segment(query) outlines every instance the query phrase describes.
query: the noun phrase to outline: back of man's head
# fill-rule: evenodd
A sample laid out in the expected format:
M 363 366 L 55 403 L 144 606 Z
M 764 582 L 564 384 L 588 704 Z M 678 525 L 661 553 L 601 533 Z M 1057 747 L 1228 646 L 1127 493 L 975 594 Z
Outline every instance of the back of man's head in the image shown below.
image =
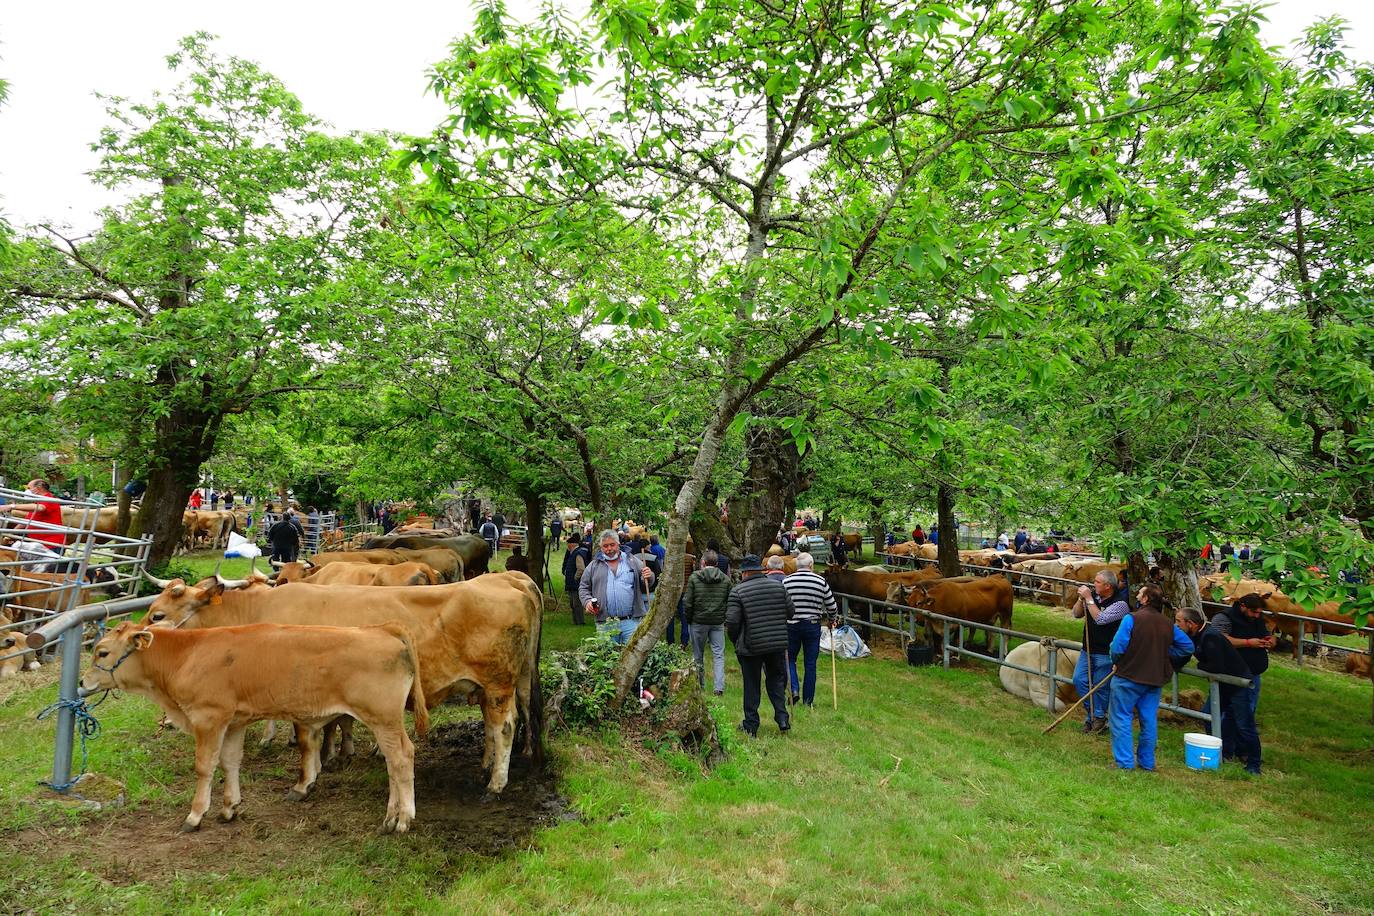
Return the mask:
M 809 571 L 814 569 L 814 556 L 808 552 L 800 552 L 796 558 L 796 564 L 798 571 Z
M 703 555 L 701 560 L 702 568 L 715 567 L 719 567 L 719 555 L 713 550 L 708 549 Z
M 778 555 L 768 556 L 766 562 L 766 566 L 769 571 L 778 571 L 784 569 L 784 561 L 782 556 Z

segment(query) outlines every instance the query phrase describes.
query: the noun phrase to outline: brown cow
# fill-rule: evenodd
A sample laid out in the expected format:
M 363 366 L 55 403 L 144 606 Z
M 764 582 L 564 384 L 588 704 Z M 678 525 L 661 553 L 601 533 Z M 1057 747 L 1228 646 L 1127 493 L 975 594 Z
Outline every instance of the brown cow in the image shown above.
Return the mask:
M 303 562 L 307 569 L 338 563 L 385 565 L 396 565 L 409 562 L 422 562 L 434 568 L 445 582 L 461 581 L 463 577 L 463 562 L 457 553 L 448 548 L 408 549 L 403 548 L 381 548 L 365 550 L 317 553 Z
M 412 536 L 393 536 L 369 537 L 362 544 L 363 550 L 384 548 L 397 549 L 424 549 L 444 547 L 454 551 L 462 560 L 464 576 L 469 579 L 489 572 L 490 548 L 482 538 L 472 534 L 464 534 L 449 538 Z
M 1374 679 L 1374 674 L 1371 670 L 1371 660 L 1369 655 L 1351 652 L 1346 655 L 1345 662 L 1345 671 L 1358 677 Z
M 26 634 L 16 629 L 0 629 L 0 679 L 25 670 L 36 669 L 39 665 L 34 653 L 26 650 Z M 0 628 L 11 627 L 11 621 L 0 614 Z
M 525 749 L 538 762 L 542 760 L 542 699 L 540 695 L 538 656 L 542 600 L 537 586 L 527 575 L 506 572 L 448 585 L 384 588 L 296 583 L 269 589 L 224 587 L 239 585 L 215 578 L 192 587 L 178 579 L 162 582 L 163 592 L 152 604 L 145 619 L 154 626 L 217 627 L 266 622 L 303 625 L 369 626 L 384 622 L 400 622 L 412 633 L 419 656 L 425 696 L 432 707 L 452 695 L 479 698 L 486 727 L 484 767 L 491 769 L 488 790 L 496 795 L 506 786 L 517 706 L 526 726 Z
M 439 573 L 431 566 L 416 561 L 387 566 L 360 564 L 334 563 L 308 570 L 305 580 L 318 585 L 366 585 L 391 587 L 437 585 L 441 580 Z
M 1012 621 L 1013 595 L 1011 584 L 1003 576 L 988 577 L 964 577 L 936 580 L 911 586 L 907 596 L 907 603 L 913 608 L 927 610 L 945 616 L 977 623 L 993 624 L 1009 629 Z M 943 643 L 944 621 L 927 619 L 927 628 L 932 644 L 938 648 Z M 985 631 L 987 654 L 991 654 L 992 633 Z
M 915 570 L 875 573 L 849 569 L 831 565 L 822 574 L 834 593 L 851 595 L 876 601 L 889 601 L 889 584 L 902 583 L 909 585 L 939 577 L 939 570 L 933 567 Z M 851 612 L 866 622 L 871 622 L 873 607 L 866 602 L 862 602 L 857 608 L 852 608 Z M 879 614 L 888 614 L 888 609 L 880 607 Z
M 383 832 L 406 832 L 414 816 L 414 747 L 406 731 L 404 714 L 408 700 L 414 708 L 417 735 L 425 736 L 429 722 L 418 657 L 406 627 L 393 623 L 361 628 L 312 627 L 263 624 L 206 630 L 156 629 L 126 621 L 96 643 L 91 667 L 81 681 L 84 690 L 121 689 L 153 700 L 178 727 L 194 735 L 197 788 L 182 832 L 197 830 L 210 805 L 211 786 L 217 759 L 225 771 L 222 820 L 233 821 L 241 802 L 239 775 L 246 726 L 261 719 L 287 718 L 304 724 L 301 778 L 288 797 L 305 798 L 318 776 L 313 748 L 323 724 L 343 714 L 357 718 L 370 728 L 387 763 L 390 791 Z
M 90 603 L 99 598 L 110 597 L 114 592 L 113 577 L 108 571 L 98 567 L 88 567 L 87 582 L 73 597 L 71 588 L 61 588 L 74 582 L 74 575 L 63 573 L 44 573 L 13 570 L 9 572 L 7 593 L 0 597 L 0 606 L 9 609 L 17 620 L 25 620 L 54 613 Z
M 1233 602 L 1248 594 L 1257 594 L 1265 598 L 1267 610 L 1276 613 L 1270 620 L 1272 630 L 1285 636 L 1292 644 L 1292 656 L 1296 661 L 1302 649 L 1300 636 L 1305 632 L 1308 636 L 1315 634 L 1317 624 L 1277 615 L 1286 614 L 1318 618 L 1330 622 L 1321 624 L 1322 635 L 1338 636 L 1353 633 L 1354 614 L 1340 614 L 1340 604 L 1336 602 L 1323 602 L 1307 611 L 1270 582 L 1250 579 L 1234 580 L 1225 572 L 1202 577 L 1199 585 L 1204 597 L 1213 598 L 1218 588 L 1228 602 Z

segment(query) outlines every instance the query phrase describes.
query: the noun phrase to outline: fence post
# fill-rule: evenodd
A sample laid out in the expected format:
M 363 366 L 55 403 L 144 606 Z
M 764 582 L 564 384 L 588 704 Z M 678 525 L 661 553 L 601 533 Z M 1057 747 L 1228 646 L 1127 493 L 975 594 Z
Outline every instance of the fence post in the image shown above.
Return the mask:
M 50 785 L 62 793 L 68 790 L 64 788 L 71 780 L 72 757 L 74 746 L 75 712 L 65 704 L 58 711 L 53 770 Z M 62 633 L 61 642 L 62 661 L 59 696 L 61 702 L 78 700 L 80 665 L 84 626 L 77 625 L 70 627 Z
M 1057 646 L 1051 645 L 1048 650 L 1048 690 L 1047 706 L 1049 713 L 1053 716 L 1057 711 L 1057 673 L 1058 651 Z
M 1304 666 L 1304 658 L 1305 654 L 1303 646 L 1305 639 L 1306 628 L 1305 627 L 1306 621 L 1300 619 L 1296 647 L 1298 665 L 1300 668 Z
M 1222 717 L 1222 711 L 1220 698 L 1219 683 L 1215 680 L 1209 679 L 1209 731 L 1212 736 L 1218 738 L 1222 737 L 1221 721 Z

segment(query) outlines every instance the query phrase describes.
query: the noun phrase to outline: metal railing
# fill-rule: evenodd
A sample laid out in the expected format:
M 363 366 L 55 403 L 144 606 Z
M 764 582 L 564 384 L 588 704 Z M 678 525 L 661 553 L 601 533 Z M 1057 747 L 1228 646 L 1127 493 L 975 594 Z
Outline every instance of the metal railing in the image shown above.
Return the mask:
M 1298 621 L 1298 645 L 1309 645 L 1329 649 L 1334 646 L 1324 641 L 1324 629 L 1338 628 L 1368 637 L 1367 647 L 1335 646 L 1341 652 L 1374 656 L 1374 626 L 1355 627 L 1353 623 L 1346 623 L 1315 617 L 1265 609 L 1262 614 L 1271 618 Z M 960 563 L 960 569 L 983 576 L 999 574 L 1010 577 L 1014 592 L 1039 597 L 1055 596 L 1056 600 L 1063 594 L 1060 590 L 1028 587 L 1023 582 L 1028 579 L 1042 583 L 1056 583 L 1076 588 L 1090 583 L 1077 580 L 1018 570 L 999 569 L 973 564 Z M 937 564 L 936 560 L 883 553 L 879 554 L 885 565 L 909 568 Z M 1209 617 L 1230 606 L 1226 604 L 1204 599 L 1202 605 Z M 1304 666 L 1304 653 L 1300 650 L 1297 655 L 1299 668 Z M 1308 639 L 1309 627 L 1316 637 Z
M 1062 684 L 1073 685 L 1073 680 L 1058 673 L 1059 652 L 1065 648 L 1082 652 L 1082 644 L 1075 641 L 1043 636 L 943 615 L 923 609 L 836 592 L 845 624 L 858 619 L 858 625 L 888 632 L 916 641 L 916 622 L 918 618 L 926 622 L 939 621 L 945 623 L 945 635 L 941 641 L 942 662 L 945 669 L 950 667 L 952 656 L 968 657 L 1042 677 L 1047 681 L 1047 708 L 1052 716 L 1058 711 L 1057 685 Z M 1208 723 L 1211 735 L 1221 737 L 1220 684 L 1242 687 L 1248 686 L 1251 680 L 1202 671 L 1194 666 L 1187 666 L 1174 673 L 1171 679 L 1169 701 L 1161 701 L 1160 708 Z M 1048 657 L 1046 671 L 1032 669 L 1006 660 L 1010 639 L 1040 643 L 1046 647 Z M 1192 676 L 1208 681 L 1209 713 L 1179 705 L 1178 675 Z M 988 633 L 986 645 L 991 647 L 993 634 L 997 636 L 999 655 L 993 656 L 975 651 L 966 645 L 969 632 Z M 898 612 L 898 628 L 873 622 L 873 608 Z M 849 610 L 854 601 L 869 606 L 869 619 L 855 618 Z M 958 639 L 951 639 L 952 628 Z

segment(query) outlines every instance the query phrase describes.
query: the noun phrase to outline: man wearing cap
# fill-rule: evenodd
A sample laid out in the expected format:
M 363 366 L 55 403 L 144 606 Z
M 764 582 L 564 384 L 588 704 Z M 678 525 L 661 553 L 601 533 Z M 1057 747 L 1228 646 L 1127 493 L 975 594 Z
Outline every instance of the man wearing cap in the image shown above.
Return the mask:
M 732 589 L 727 604 L 726 629 L 735 647 L 743 682 L 743 720 L 739 729 L 755 737 L 759 728 L 760 678 L 764 682 L 780 732 L 786 733 L 791 728 L 786 699 L 786 651 L 788 644 L 787 621 L 796 611 L 784 585 L 765 576 L 760 557 L 751 554 L 743 558 L 740 567 L 742 582 Z

